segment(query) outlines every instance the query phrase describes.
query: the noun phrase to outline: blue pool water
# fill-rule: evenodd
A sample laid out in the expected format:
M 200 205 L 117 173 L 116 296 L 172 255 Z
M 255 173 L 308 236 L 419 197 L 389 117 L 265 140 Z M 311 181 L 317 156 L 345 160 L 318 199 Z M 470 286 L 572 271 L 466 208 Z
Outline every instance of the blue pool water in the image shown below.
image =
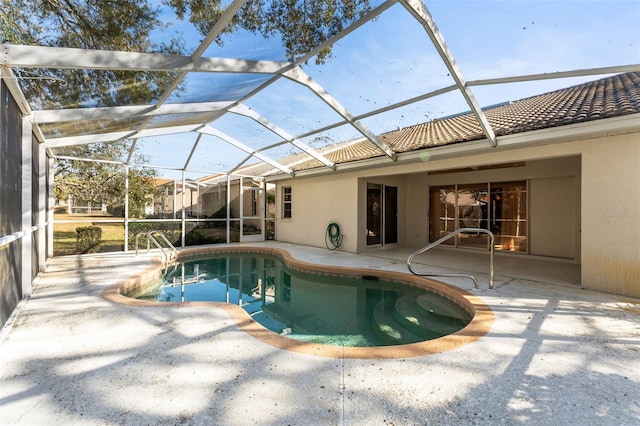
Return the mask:
M 343 346 L 382 346 L 412 343 L 440 337 L 461 330 L 471 319 L 471 315 L 453 301 L 423 289 L 391 282 L 384 282 L 372 276 L 353 278 L 299 272 L 289 269 L 279 257 L 264 253 L 210 253 L 205 257 L 178 264 L 168 271 L 155 288 L 136 298 L 167 302 L 210 301 L 232 303 L 240 306 L 256 321 L 273 332 L 292 338 L 311 342 Z

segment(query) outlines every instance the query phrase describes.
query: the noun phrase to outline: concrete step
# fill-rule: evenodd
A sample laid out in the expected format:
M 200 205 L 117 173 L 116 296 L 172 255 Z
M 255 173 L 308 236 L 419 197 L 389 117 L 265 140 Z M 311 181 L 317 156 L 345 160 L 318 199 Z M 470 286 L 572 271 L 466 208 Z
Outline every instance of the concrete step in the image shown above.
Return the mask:
M 416 299 L 417 306 L 425 312 L 446 317 L 449 317 L 458 319 L 468 323 L 472 319 L 472 315 L 463 308 L 452 301 L 444 297 L 434 293 L 429 293 L 427 294 L 419 295 Z
M 394 308 L 391 313 L 399 324 L 413 333 L 422 336 L 425 340 L 432 339 L 456 332 L 465 326 L 469 322 L 461 319 L 432 312 L 426 310 L 418 304 L 418 298 L 413 295 L 408 294 L 400 297 L 395 301 Z
M 418 342 L 426 340 L 423 337 L 415 334 L 405 328 L 397 322 L 392 313 L 393 309 L 385 308 L 384 303 L 378 302 L 374 308 L 372 313 L 371 324 L 372 329 L 376 335 L 384 344 L 389 345 L 405 344 Z

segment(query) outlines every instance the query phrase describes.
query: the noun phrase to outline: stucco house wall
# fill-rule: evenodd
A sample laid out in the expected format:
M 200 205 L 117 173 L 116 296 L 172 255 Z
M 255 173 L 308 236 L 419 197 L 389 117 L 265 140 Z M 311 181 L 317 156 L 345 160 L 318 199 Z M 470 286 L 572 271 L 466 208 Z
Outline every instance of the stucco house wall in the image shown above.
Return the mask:
M 636 297 L 640 297 L 640 133 L 623 136 L 591 140 L 583 142 L 582 165 L 582 195 L 581 200 L 582 222 L 582 236 L 581 240 L 582 254 L 582 284 L 586 288 Z
M 357 252 L 357 221 L 358 187 L 357 180 L 351 175 L 337 174 L 310 178 L 297 178 L 278 183 L 276 190 L 276 240 L 318 247 L 325 247 L 325 237 L 327 225 L 332 222 L 337 223 L 343 236 L 343 242 L 340 250 L 351 252 Z M 282 217 L 282 186 L 291 186 L 292 198 L 292 218 L 288 219 Z

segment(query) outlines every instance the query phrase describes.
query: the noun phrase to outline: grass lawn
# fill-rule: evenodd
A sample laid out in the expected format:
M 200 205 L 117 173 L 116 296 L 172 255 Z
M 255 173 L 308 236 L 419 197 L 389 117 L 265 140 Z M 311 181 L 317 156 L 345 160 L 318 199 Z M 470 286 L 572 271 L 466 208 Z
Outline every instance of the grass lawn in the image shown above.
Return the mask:
M 81 254 L 78 245 L 76 229 L 80 227 L 98 226 L 102 231 L 101 243 L 93 252 L 105 253 L 106 252 L 123 251 L 125 242 L 123 219 L 106 215 L 92 214 L 54 214 L 54 227 L 53 248 L 54 256 Z M 222 227 L 198 226 L 192 224 L 187 227 L 186 245 L 210 244 L 224 242 L 226 241 L 226 225 Z M 129 228 L 130 234 L 135 235 L 140 232 L 144 232 L 154 229 L 160 229 L 177 247 L 180 243 L 181 227 L 180 223 L 154 224 L 143 220 L 139 223 L 130 223 Z M 240 234 L 238 230 L 232 228 L 230 237 L 232 242 L 240 241 Z M 110 220 L 119 220 L 122 222 L 107 222 Z
M 124 223 L 115 223 L 103 222 L 107 220 L 119 219 L 110 216 L 78 214 L 54 214 L 54 237 L 53 246 L 54 256 L 74 254 L 79 254 L 77 246 L 77 238 L 76 227 L 99 226 L 102 230 L 102 236 L 101 243 L 95 252 L 105 252 L 120 251 L 124 250 Z M 61 220 L 74 222 L 56 223 Z

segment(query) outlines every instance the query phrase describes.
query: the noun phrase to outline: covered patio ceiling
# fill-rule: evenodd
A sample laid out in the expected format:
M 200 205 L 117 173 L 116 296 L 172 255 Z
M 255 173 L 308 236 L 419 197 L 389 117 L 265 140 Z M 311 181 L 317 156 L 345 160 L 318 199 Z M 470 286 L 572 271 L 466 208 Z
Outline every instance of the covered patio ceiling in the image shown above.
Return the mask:
M 543 40 L 533 27 L 564 25 L 562 15 L 541 20 L 536 2 L 520 3 L 517 15 L 509 15 L 512 5 L 486 2 L 465 3 L 412 0 L 372 1 L 372 10 L 326 42 L 291 61 L 286 61 L 283 47 L 271 40 L 246 32 L 222 33 L 247 0 L 232 0 L 225 13 L 188 56 L 3 44 L 0 64 L 4 80 L 34 125 L 34 133 L 53 158 L 78 159 L 69 155 L 69 147 L 86 144 L 105 144 L 125 140 L 129 142 L 129 155 L 116 161 L 137 168 L 133 154 L 137 149 L 150 160 L 144 166 L 172 172 L 192 172 L 196 175 L 237 173 L 245 165 L 263 161 L 291 175 L 295 174 L 277 160 L 291 153 L 306 152 L 331 171 L 337 166 L 320 154 L 317 148 L 348 139 L 365 138 L 393 163 L 397 154 L 377 136 L 383 132 L 470 110 L 482 128 L 488 151 L 500 144 L 483 112 L 483 107 L 569 85 L 567 79 L 640 70 L 637 38 L 615 58 L 595 52 L 591 62 L 566 66 L 557 59 L 575 50 L 607 48 L 591 40 Z M 43 104 L 41 100 L 23 98 L 20 79 L 12 69 L 31 70 L 35 79 L 40 69 L 64 69 L 71 73 L 78 69 L 119 70 L 141 73 L 174 73 L 173 84 L 152 104 L 99 107 L 89 104 L 71 107 L 59 103 Z M 549 57 L 531 57 L 522 49 L 535 43 L 557 45 L 561 53 L 549 51 Z M 496 26 L 521 28 L 522 40 L 509 48 Z M 496 8 L 495 22 L 474 19 L 474 6 Z M 333 55 L 326 64 L 315 65 L 315 56 L 329 46 Z M 65 85 L 65 81 L 42 78 L 41 85 Z M 559 79 L 555 87 L 539 84 Z M 445 40 L 445 32 L 452 37 L 451 48 Z M 438 15 L 447 31 L 439 30 Z M 456 55 L 456 47 L 463 53 L 461 62 Z M 593 30 L 585 23 L 585 34 Z M 503 61 L 506 54 L 512 61 Z

